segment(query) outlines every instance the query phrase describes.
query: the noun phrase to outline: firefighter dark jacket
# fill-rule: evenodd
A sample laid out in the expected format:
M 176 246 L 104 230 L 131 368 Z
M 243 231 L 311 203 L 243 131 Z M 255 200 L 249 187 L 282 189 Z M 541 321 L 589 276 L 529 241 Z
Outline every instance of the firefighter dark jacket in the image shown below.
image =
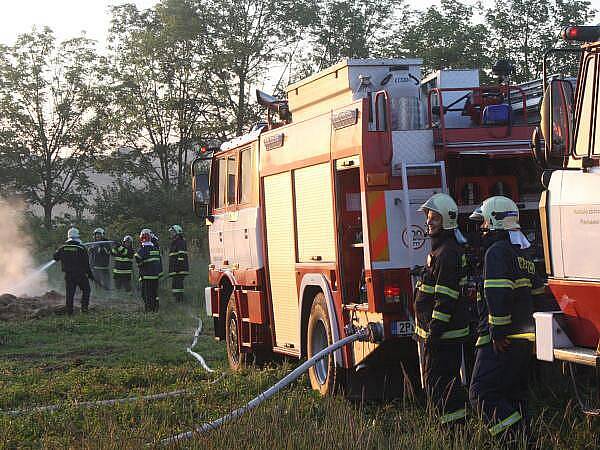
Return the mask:
M 89 252 L 90 258 L 90 263 L 93 269 L 107 269 L 110 264 L 110 252 L 111 254 L 110 244 L 99 244 L 91 247 Z
M 186 240 L 182 236 L 178 235 L 171 241 L 169 253 L 169 276 L 184 275 L 189 275 L 189 264 Z
M 65 274 L 80 275 L 85 275 L 92 278 L 92 274 L 90 269 L 88 252 L 84 245 L 77 241 L 73 240 L 68 240 L 65 244 L 58 249 L 54 254 L 53 259 L 61 262 L 62 270 Z
M 479 287 L 477 301 L 479 320 L 477 346 L 487 345 L 491 339 L 505 338 L 535 340 L 535 333 L 533 315 L 535 304 L 538 300 L 543 300 L 545 288 L 542 281 L 536 273 L 534 264 L 519 247 L 511 243 L 507 232 L 491 232 L 486 238 L 487 249 L 485 253 L 483 285 Z
M 158 280 L 162 273 L 162 261 L 159 248 L 158 250 L 152 243 L 144 243 L 137 251 L 134 256 L 138 265 L 140 280 Z
M 445 230 L 438 236 L 432 239 L 432 250 L 428 256 L 421 280 L 417 284 L 415 305 L 417 321 L 416 326 L 416 333 L 420 339 L 441 340 L 462 340 L 469 335 L 469 324 L 468 301 L 463 292 L 463 287 L 466 283 L 466 259 L 462 246 L 457 242 L 452 230 Z
M 134 256 L 134 252 L 132 248 L 123 245 L 119 245 L 116 247 L 112 248 L 111 252 L 113 256 L 114 263 L 113 274 L 116 276 L 123 276 L 127 277 L 131 276 L 132 272 L 132 264 Z

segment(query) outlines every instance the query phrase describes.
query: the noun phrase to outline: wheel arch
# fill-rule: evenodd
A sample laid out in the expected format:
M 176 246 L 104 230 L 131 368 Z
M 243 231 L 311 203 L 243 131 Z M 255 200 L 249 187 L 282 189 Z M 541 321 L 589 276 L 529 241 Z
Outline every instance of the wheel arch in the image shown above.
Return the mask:
M 300 287 L 299 294 L 299 312 L 300 310 L 298 329 L 300 334 L 301 350 L 301 356 L 307 356 L 307 330 L 308 321 L 314 297 L 321 292 L 325 297 L 331 330 L 334 343 L 340 339 L 337 317 L 332 294 L 329 284 L 325 276 L 319 273 L 308 273 L 303 276 Z M 333 353 L 335 366 L 342 367 L 343 359 L 341 349 L 339 349 Z
M 235 287 L 236 283 L 235 277 L 229 272 L 223 272 L 218 282 L 218 286 L 220 294 L 219 297 L 219 314 L 218 323 L 215 324 L 215 336 L 224 339 L 225 337 L 225 325 L 227 305 L 229 298 Z

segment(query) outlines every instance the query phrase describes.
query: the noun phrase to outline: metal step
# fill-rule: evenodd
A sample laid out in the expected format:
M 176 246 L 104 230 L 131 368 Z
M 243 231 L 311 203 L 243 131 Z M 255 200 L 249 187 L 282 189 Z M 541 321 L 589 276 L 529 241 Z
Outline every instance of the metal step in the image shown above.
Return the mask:
M 572 347 L 568 348 L 554 349 L 554 358 L 559 360 L 595 367 L 600 367 L 600 354 L 598 354 L 596 350 L 588 348 L 578 347 Z

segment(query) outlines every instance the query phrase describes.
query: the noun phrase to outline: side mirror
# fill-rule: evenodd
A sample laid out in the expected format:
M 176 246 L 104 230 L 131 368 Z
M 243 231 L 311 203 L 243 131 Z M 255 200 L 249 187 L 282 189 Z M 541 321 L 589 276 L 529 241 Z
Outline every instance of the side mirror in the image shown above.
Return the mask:
M 195 215 L 201 219 L 207 219 L 212 222 L 212 217 L 210 214 L 210 201 L 211 197 L 210 186 L 210 171 L 212 158 L 198 158 L 192 162 L 192 196 L 193 208 Z
M 553 79 L 545 91 L 540 110 L 541 118 L 540 127 L 533 132 L 532 139 L 532 149 L 537 162 L 545 168 L 561 168 L 565 166 L 569 158 L 572 139 L 572 126 L 574 95 L 572 84 L 568 80 Z

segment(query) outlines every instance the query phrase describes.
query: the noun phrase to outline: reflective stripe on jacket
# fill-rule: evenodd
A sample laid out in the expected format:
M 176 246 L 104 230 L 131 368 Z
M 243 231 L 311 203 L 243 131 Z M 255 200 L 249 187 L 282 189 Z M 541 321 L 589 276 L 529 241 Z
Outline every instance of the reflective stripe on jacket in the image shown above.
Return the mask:
M 171 241 L 169 253 L 169 276 L 182 275 L 189 275 L 189 261 L 186 241 L 182 236 L 178 235 Z
M 422 339 L 433 338 L 446 340 L 451 339 L 463 339 L 469 335 L 469 320 L 467 300 L 461 291 L 466 283 L 466 258 L 462 248 L 455 239 L 453 232 L 443 231 L 441 235 L 432 240 L 432 250 L 428 256 L 426 266 L 423 271 L 422 279 L 417 283 L 415 301 L 416 319 L 416 334 Z
M 478 290 L 477 304 L 479 317 L 477 346 L 485 345 L 493 339 L 505 338 L 535 340 L 535 328 L 533 319 L 534 303 L 543 298 L 545 293 L 544 285 L 541 279 L 536 273 L 534 264 L 519 247 L 511 244 L 507 232 L 498 232 L 493 237 L 494 241 L 488 248 L 485 254 L 483 283 Z
M 132 265 L 134 256 L 134 252 L 132 248 L 127 247 L 120 245 L 111 250 L 113 257 L 114 264 L 113 273 L 115 275 L 128 275 L 132 274 Z
M 137 251 L 134 256 L 139 268 L 139 275 L 141 280 L 148 279 L 159 279 L 162 273 L 162 261 L 160 251 L 154 245 L 150 244 L 148 245 L 142 245 Z

